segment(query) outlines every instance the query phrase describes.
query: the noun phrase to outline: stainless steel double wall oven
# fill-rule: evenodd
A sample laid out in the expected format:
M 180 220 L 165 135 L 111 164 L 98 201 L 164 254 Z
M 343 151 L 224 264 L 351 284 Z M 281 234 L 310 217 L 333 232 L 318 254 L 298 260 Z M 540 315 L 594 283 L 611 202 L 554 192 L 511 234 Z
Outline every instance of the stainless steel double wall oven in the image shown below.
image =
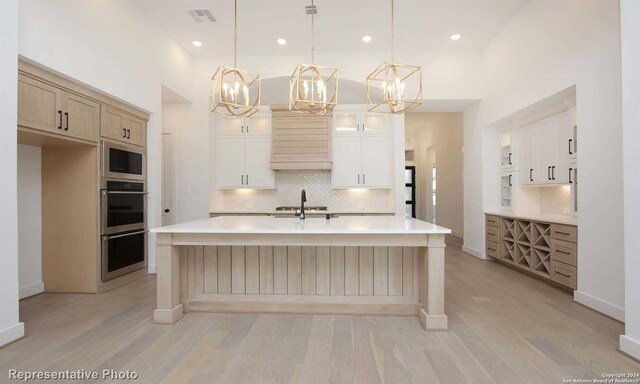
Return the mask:
M 101 239 L 102 243 L 101 254 L 101 278 L 103 282 L 107 281 L 145 267 L 147 263 L 147 222 L 146 153 L 143 148 L 115 143 L 103 139 L 102 144 L 101 203 Z

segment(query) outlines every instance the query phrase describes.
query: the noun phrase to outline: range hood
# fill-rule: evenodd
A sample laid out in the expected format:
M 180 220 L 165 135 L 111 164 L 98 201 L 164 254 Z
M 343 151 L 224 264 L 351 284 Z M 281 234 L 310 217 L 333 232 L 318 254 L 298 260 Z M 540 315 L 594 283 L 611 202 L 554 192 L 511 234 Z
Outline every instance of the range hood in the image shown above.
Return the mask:
M 331 115 L 319 115 L 290 112 L 287 105 L 272 105 L 272 137 L 271 170 L 332 170 L 331 149 Z

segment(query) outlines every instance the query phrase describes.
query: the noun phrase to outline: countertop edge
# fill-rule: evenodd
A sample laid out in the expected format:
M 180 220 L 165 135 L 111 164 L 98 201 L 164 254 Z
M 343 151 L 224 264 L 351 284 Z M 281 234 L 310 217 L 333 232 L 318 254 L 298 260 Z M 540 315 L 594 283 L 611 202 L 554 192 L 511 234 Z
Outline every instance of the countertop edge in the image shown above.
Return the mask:
M 567 216 L 568 217 L 563 217 L 559 215 L 550 215 L 530 213 L 517 213 L 498 211 L 485 211 L 484 214 L 486 215 L 490 215 L 520 219 L 540 221 L 557 224 L 569 225 L 574 226 L 578 226 L 578 221 L 577 217 Z

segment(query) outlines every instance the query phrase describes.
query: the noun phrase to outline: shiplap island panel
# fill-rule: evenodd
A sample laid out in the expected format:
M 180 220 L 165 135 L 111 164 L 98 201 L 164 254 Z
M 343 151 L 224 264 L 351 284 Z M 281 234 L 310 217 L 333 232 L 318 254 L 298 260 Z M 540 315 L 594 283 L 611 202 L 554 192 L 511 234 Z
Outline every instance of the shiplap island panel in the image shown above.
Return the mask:
M 424 329 L 447 329 L 447 318 L 444 312 L 444 236 L 451 230 L 418 220 L 392 217 L 345 217 L 328 220 L 316 218 L 303 221 L 295 218 L 221 216 L 209 219 L 154 229 L 157 234 L 158 305 L 153 320 L 158 323 L 174 323 L 187 311 L 281 313 L 351 314 L 419 316 Z

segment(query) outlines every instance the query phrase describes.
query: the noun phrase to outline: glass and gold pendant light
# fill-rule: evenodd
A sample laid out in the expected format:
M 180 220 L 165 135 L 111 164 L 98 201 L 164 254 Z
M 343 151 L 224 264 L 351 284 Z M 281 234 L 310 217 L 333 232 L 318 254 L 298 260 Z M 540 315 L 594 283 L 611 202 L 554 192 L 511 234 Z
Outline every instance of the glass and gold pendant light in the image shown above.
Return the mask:
M 395 63 L 394 8 L 394 0 L 391 0 L 391 62 L 385 62 L 373 71 L 366 79 L 366 101 L 368 111 L 373 112 L 396 114 L 400 114 L 410 110 L 422 104 L 422 68 L 419 66 Z
M 331 112 L 337 103 L 338 95 L 338 70 L 334 67 L 319 66 L 315 64 L 314 27 L 314 15 L 316 12 L 314 0 L 311 0 L 311 7 L 306 7 L 310 9 L 311 19 L 311 64 L 300 64 L 296 66 L 295 70 L 290 79 L 290 87 L 289 110 L 295 112 L 318 114 L 325 114 Z
M 212 78 L 211 106 L 212 112 L 224 115 L 240 117 L 241 116 L 248 117 L 257 112 L 260 108 L 261 87 L 259 74 L 248 72 L 237 68 L 237 0 L 234 0 L 234 67 L 224 66 L 219 66 Z

